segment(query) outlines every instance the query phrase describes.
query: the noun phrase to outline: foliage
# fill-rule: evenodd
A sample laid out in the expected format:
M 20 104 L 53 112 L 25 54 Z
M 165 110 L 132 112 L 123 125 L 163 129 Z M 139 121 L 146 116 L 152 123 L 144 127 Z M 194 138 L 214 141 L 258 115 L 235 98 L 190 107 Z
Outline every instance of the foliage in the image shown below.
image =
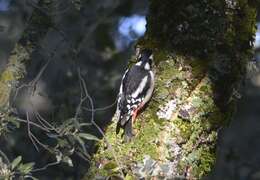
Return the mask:
M 29 178 L 33 180 L 37 180 L 38 179 L 34 177 L 30 174 L 33 172 L 34 163 L 22 163 L 22 157 L 20 156 L 16 157 L 10 164 L 9 161 L 4 154 L 1 151 L 1 155 L 4 155 L 2 158 L 0 155 L 0 179 L 6 180 L 10 180 L 16 178 L 22 179 Z M 4 160 L 7 161 L 8 164 L 4 163 L 3 159 Z

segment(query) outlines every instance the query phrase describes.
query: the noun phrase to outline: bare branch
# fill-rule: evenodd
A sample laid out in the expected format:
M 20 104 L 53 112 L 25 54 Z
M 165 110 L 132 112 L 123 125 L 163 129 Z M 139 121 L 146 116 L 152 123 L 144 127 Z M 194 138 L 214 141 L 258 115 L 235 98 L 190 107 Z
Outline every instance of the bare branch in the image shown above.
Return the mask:
M 27 133 L 36 150 L 39 152 L 39 149 L 37 145 L 32 136 L 31 130 L 30 127 L 30 123 L 29 114 L 30 113 L 26 112 L 27 126 Z
M 35 169 L 31 171 L 32 173 L 35 172 L 43 171 L 52 166 L 54 166 L 60 164 L 60 161 L 54 161 L 56 162 L 49 163 L 45 165 L 45 166 L 41 168 Z
M 113 103 L 109 105 L 104 107 L 98 108 L 92 109 L 94 110 L 84 107 L 81 108 L 85 110 L 88 111 L 95 111 L 93 112 L 100 111 L 104 111 L 109 109 L 115 106 L 117 102 L 117 98 Z
M 97 129 L 103 137 L 108 147 L 112 153 L 115 160 L 118 166 L 119 168 L 120 166 L 120 172 L 123 178 L 124 176 L 124 174 L 122 170 L 122 164 L 119 162 L 115 152 L 112 146 L 109 142 L 105 135 L 105 134 L 101 128 L 97 125 L 94 119 L 94 105 L 92 97 L 89 95 L 85 81 L 81 75 L 80 70 L 79 68 L 78 70 L 78 75 L 81 82 L 83 86 L 84 92 L 84 93 L 88 99 L 89 103 L 90 101 L 91 110 L 92 108 L 91 113 L 91 122 Z
M 29 122 L 26 120 L 21 119 L 17 118 L 16 121 L 24 123 L 29 123 L 29 124 L 34 126 L 44 131 L 46 131 L 46 128 L 42 127 L 42 126 L 30 121 Z

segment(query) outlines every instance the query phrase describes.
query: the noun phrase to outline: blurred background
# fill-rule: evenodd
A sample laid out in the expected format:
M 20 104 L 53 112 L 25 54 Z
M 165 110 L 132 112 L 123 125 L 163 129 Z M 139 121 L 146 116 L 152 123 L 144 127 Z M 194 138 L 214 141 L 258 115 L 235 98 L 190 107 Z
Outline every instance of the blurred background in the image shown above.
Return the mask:
M 13 113 L 19 117 L 24 119 L 28 118 L 32 121 L 38 121 L 39 117 L 58 126 L 65 122 L 69 125 L 74 118 L 80 123 L 88 123 L 94 119 L 100 127 L 104 127 L 111 119 L 115 110 L 115 101 L 122 75 L 131 57 L 134 53 L 134 42 L 145 33 L 146 17 L 148 6 L 148 0 L 90 0 L 86 1 L 76 0 L 0 0 L 0 72 L 5 68 L 12 51 L 17 43 L 24 47 L 30 54 L 30 59 L 26 64 L 26 75 L 14 89 L 10 104 L 13 109 Z M 255 44 L 255 57 L 252 61 L 249 74 L 242 92 L 242 97 L 239 102 L 239 107 L 236 115 L 228 127 L 222 130 L 220 134 L 216 166 L 208 179 L 232 179 L 237 180 L 260 179 L 260 72 L 257 68 L 260 64 L 260 16 Z M 11 160 L 20 155 L 23 156 L 25 162 L 36 162 L 36 168 L 43 167 L 50 162 L 54 162 L 57 157 L 43 148 L 36 149 L 28 137 L 25 125 L 0 138 L 0 148 Z M 43 171 L 35 172 L 34 176 L 40 179 L 79 179 L 87 170 L 89 162 L 74 152 L 71 156 L 73 167 L 70 167 L 68 163 L 63 163 L 47 168 Z M 55 134 L 47 135 L 36 129 L 31 130 L 43 144 L 56 144 L 52 138 Z M 95 112 L 94 117 L 90 111 L 91 101 L 83 101 L 86 88 L 93 101 L 94 108 L 105 108 Z M 85 126 L 84 130 L 98 137 L 102 135 L 92 126 Z M 86 148 L 88 152 L 95 152 L 93 141 L 86 141 Z M 66 136 L 65 146 L 76 144 Z M 56 148 L 63 153 L 69 153 L 72 149 L 65 150 L 60 147 Z M 31 83 L 35 84 L 33 94 L 30 86 L 22 86 Z M 84 107 L 82 111 L 78 111 L 79 104 Z
M 89 111 L 91 107 L 90 101 L 84 101 L 84 85 L 93 101 L 94 108 L 107 107 L 103 110 L 96 111 L 93 118 L 100 127 L 104 127 L 111 119 L 115 110 L 115 102 L 122 75 L 127 67 L 128 62 L 134 50 L 133 45 L 138 38 L 144 35 L 146 22 L 145 17 L 147 12 L 148 4 L 147 0 L 92 0 L 88 1 L 66 0 L 44 0 L 40 1 L 36 0 L 0 0 L 0 72 L 5 68 L 12 51 L 18 44 L 24 48 L 30 56 L 26 68 L 26 76 L 13 89 L 13 95 L 10 102 L 14 114 L 23 119 L 28 119 L 33 122 L 44 120 L 63 130 L 61 124 L 66 124 L 70 127 L 74 126 L 76 121 L 79 125 L 90 123 L 93 114 Z M 49 163 L 55 162 L 60 153 L 66 157 L 70 156 L 73 165 L 68 161 L 35 173 L 34 176 L 40 179 L 78 179 L 87 171 L 90 162 L 73 152 L 80 151 L 74 149 L 82 140 L 76 143 L 74 138 L 67 134 L 57 139 L 57 134 L 47 134 L 32 126 L 31 131 L 42 143 L 53 149 L 42 148 L 38 142 L 36 147 L 28 136 L 26 123 L 20 128 L 0 138 L 0 148 L 11 160 L 21 155 L 25 162 L 36 162 L 35 168 L 40 168 Z M 78 147 L 90 153 L 95 150 L 93 141 L 85 141 L 87 147 Z M 82 131 L 101 136 L 95 127 L 86 125 Z M 87 110 L 79 110 L 79 104 Z M 32 94 L 32 87 L 27 84 L 34 85 Z M 18 55 L 23 53 L 18 50 Z
M 212 174 L 208 179 L 220 180 L 218 179 L 229 180 L 260 180 L 260 110 L 260 73 L 259 69 L 260 65 L 260 17 L 258 14 L 257 21 L 257 29 L 254 46 L 255 46 L 255 56 L 253 60 L 249 63 L 248 68 L 248 74 L 243 87 L 241 91 L 241 98 L 238 102 L 238 108 L 235 116 L 229 125 L 229 126 L 222 130 L 219 137 L 219 142 L 217 154 L 217 159 L 216 166 Z

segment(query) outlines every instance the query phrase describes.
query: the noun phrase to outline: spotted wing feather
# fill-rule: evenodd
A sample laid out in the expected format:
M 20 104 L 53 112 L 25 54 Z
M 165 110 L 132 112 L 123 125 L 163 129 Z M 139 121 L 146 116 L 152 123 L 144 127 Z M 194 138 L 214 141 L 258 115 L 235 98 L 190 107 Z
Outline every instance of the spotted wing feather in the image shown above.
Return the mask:
M 146 81 L 150 81 L 151 79 L 149 71 L 143 69 L 138 66 L 133 66 L 124 76 L 121 84 L 122 84 L 119 101 L 118 102 L 118 107 L 120 112 L 119 116 L 118 127 L 124 127 L 126 123 L 130 120 L 132 115 L 131 112 L 139 106 L 144 98 L 149 88 L 149 83 L 143 82 L 142 82 L 146 77 Z

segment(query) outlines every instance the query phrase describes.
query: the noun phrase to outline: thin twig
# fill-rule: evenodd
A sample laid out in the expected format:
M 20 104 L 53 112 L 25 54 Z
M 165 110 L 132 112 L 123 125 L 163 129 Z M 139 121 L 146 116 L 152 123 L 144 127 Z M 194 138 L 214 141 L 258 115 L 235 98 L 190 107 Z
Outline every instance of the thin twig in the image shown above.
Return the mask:
M 84 91 L 84 92 L 90 103 L 91 109 L 92 109 L 91 114 L 91 122 L 97 129 L 103 137 L 108 147 L 108 149 L 110 149 L 115 160 L 118 166 L 119 168 L 120 166 L 120 170 L 119 170 L 123 178 L 124 176 L 124 172 L 123 174 L 122 167 L 123 167 L 121 163 L 120 163 L 112 146 L 109 142 L 105 135 L 103 131 L 96 123 L 94 119 L 94 105 L 92 97 L 89 95 L 86 85 L 85 81 L 81 75 L 80 71 L 80 67 L 78 70 L 78 74 L 79 78 L 82 83 Z
M 26 114 L 27 124 L 27 133 L 36 150 L 39 152 L 39 149 L 32 136 L 32 134 L 30 128 L 30 123 L 29 114 L 27 110 Z
M 77 155 L 81 158 L 88 162 L 90 162 L 89 158 L 88 158 L 83 155 L 85 153 L 76 152 Z
M 39 139 L 33 134 L 31 134 L 31 135 L 34 140 L 35 141 L 46 150 L 50 152 L 51 152 L 51 151 L 46 144 L 41 143 Z
M 41 69 L 35 78 L 31 81 L 29 83 L 23 84 L 16 89 L 14 97 L 12 101 L 13 102 L 15 101 L 17 97 L 19 92 L 20 92 L 20 90 L 26 87 L 27 87 L 31 88 L 29 89 L 30 95 L 33 95 L 36 88 L 37 83 L 42 75 L 43 75 L 44 72 L 47 68 L 51 60 L 49 59 L 46 63 Z
M 29 124 L 34 126 L 44 131 L 46 131 L 46 129 L 40 125 L 30 121 Z M 17 117 L 16 121 L 24 123 L 28 123 L 28 121 L 27 120 L 19 119 Z
M 49 163 L 44 166 L 45 167 L 35 169 L 31 171 L 32 173 L 35 172 L 43 171 L 47 169 L 49 167 L 54 166 L 60 164 L 60 161 L 56 161 L 56 162 Z
M 51 124 L 41 116 L 39 112 L 32 106 L 33 108 L 33 112 L 34 114 L 40 122 L 44 124 L 44 127 L 47 126 L 49 127 L 45 127 L 49 130 L 52 130 L 56 132 L 57 132 L 57 129 Z
M 8 166 L 10 164 L 10 162 L 6 154 L 1 150 L 0 151 L 0 155 L 4 158 L 6 162 L 4 163 L 7 163 Z
M 41 125 L 43 127 L 46 129 L 46 132 L 50 132 L 50 129 L 46 126 L 38 115 L 33 112 L 33 113 L 36 118 L 36 119 Z
M 117 102 L 117 98 L 113 103 L 107 106 L 101 108 L 97 108 L 93 109 L 94 110 L 84 107 L 81 108 L 85 110 L 88 111 L 95 111 L 93 112 L 100 111 L 104 111 L 109 109 L 115 106 Z

